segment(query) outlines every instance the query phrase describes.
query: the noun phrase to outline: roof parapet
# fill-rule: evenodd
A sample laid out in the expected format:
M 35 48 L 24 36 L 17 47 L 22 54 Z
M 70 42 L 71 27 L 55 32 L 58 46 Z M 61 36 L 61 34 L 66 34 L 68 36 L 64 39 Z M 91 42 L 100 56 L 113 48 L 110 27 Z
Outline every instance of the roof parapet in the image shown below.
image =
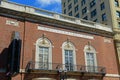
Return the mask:
M 113 32 L 111 26 L 104 25 L 99 23 L 96 23 L 91 21 L 80 19 L 73 17 L 65 15 L 52 12 L 51 12 L 44 10 L 36 8 L 30 6 L 20 5 L 22 4 L 18 4 L 11 2 L 5 1 L 1 0 L 3 1 L 0 1 L 0 7 L 9 9 L 21 12 L 25 12 L 26 13 L 35 15 L 40 16 L 44 16 L 45 17 L 54 19 L 67 22 L 70 23 L 71 23 L 84 26 L 87 27 L 88 27 L 101 30 L 111 32 Z

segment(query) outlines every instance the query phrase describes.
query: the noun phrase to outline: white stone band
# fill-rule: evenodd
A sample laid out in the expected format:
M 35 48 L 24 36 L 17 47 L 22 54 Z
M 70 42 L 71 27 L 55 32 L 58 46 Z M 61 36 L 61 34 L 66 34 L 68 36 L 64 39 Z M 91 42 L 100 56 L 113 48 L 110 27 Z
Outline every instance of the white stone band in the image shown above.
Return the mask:
M 113 77 L 120 78 L 120 75 L 118 74 L 107 74 L 104 76 L 109 77 Z
M 53 29 L 44 27 L 38 26 L 38 30 L 41 30 L 55 33 L 63 34 L 72 36 L 85 38 L 90 39 L 94 39 L 94 37 L 90 35 L 80 34 L 72 32 L 65 31 L 61 30 Z

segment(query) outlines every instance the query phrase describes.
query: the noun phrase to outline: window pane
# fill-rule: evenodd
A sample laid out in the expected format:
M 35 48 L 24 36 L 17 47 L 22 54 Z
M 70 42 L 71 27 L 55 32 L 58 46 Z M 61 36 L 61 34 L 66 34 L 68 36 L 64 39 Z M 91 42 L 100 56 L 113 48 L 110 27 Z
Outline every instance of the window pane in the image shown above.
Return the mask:
M 75 12 L 77 12 L 79 8 L 78 5 L 75 7 Z
M 97 22 L 97 19 L 95 19 L 94 22 Z
M 116 15 L 119 19 L 120 17 L 120 12 L 118 11 L 116 11 Z
M 39 54 L 39 61 L 42 62 L 43 62 L 43 55 L 41 54 Z
M 69 16 L 72 16 L 72 10 L 69 14 Z
M 101 3 L 100 8 L 101 6 L 101 10 L 105 9 L 105 4 L 103 3 L 105 2 Z
M 74 4 L 76 4 L 78 1 L 79 0 L 74 0 Z
M 80 17 L 79 13 L 74 16 L 77 18 L 79 18 Z
M 82 0 L 81 2 L 81 6 L 83 6 L 86 2 L 86 0 Z
M 71 0 L 68 0 L 69 3 Z
M 114 0 L 114 3 L 116 7 L 119 7 L 119 3 L 118 0 Z
M 39 68 L 42 69 L 47 69 L 48 67 L 48 60 L 49 48 L 47 47 L 39 47 Z
M 91 72 L 95 71 L 95 60 L 94 53 L 90 53 L 88 52 L 86 53 L 87 63 L 87 69 L 90 73 Z
M 73 50 L 65 50 L 65 68 L 66 66 L 67 70 L 71 71 L 69 70 L 73 70 Z
M 66 14 L 66 8 L 64 11 L 64 14 Z
M 118 22 L 118 28 L 120 28 L 120 22 Z
M 90 3 L 90 8 L 91 8 L 96 4 L 96 0 L 92 0 Z
M 88 16 L 86 16 L 82 19 L 88 20 Z
M 82 9 L 82 15 L 84 15 L 87 11 L 87 7 L 86 7 Z
M 63 5 L 65 8 L 65 1 Z
M 102 15 L 102 21 L 106 21 L 107 19 L 107 17 L 105 13 L 103 14 Z
M 95 15 L 96 17 L 97 12 L 95 8 L 91 13 L 91 17 L 92 19 Z
M 68 9 L 69 11 L 72 7 L 72 2 L 70 5 L 69 3 Z

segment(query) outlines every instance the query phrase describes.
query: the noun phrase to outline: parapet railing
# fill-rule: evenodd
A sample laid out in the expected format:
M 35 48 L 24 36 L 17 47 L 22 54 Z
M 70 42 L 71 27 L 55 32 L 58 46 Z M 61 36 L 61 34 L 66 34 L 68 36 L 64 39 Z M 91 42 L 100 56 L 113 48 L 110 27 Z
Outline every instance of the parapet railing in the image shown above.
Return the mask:
M 33 70 L 50 70 L 59 71 L 63 71 L 63 70 L 67 72 L 74 72 L 89 73 L 95 73 L 106 74 L 106 68 L 105 67 L 93 66 L 88 66 L 80 65 L 76 65 L 69 63 L 64 64 L 56 63 L 41 62 L 36 62 L 30 61 L 26 67 L 26 71 Z
M 68 22 L 79 25 L 83 25 L 83 26 L 97 29 L 106 31 L 111 32 L 112 32 L 112 30 L 111 26 L 109 26 L 97 23 L 85 20 L 76 18 L 74 17 L 69 16 L 65 15 L 52 12 L 51 12 L 44 10 L 32 7 L 18 4 L 12 2 L 2 1 L 4 0 L 0 1 L 0 7 L 10 9 L 21 12 L 26 12 L 24 13 L 32 14 L 40 16 L 44 16 L 45 17 L 54 19 L 62 21 Z

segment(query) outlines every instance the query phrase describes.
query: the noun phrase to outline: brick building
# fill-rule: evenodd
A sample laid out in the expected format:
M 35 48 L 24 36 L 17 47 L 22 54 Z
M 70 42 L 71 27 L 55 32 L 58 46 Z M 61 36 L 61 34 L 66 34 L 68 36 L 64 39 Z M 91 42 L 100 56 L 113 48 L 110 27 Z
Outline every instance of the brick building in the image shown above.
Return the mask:
M 104 25 L 75 18 L 42 10 L 31 7 L 18 4 L 4 1 L 0 1 L 0 22 L 1 20 L 0 27 L 0 64 L 0 80 L 119 80 L 120 76 L 118 75 L 118 71 L 117 60 L 114 47 L 113 34 L 112 29 Z

